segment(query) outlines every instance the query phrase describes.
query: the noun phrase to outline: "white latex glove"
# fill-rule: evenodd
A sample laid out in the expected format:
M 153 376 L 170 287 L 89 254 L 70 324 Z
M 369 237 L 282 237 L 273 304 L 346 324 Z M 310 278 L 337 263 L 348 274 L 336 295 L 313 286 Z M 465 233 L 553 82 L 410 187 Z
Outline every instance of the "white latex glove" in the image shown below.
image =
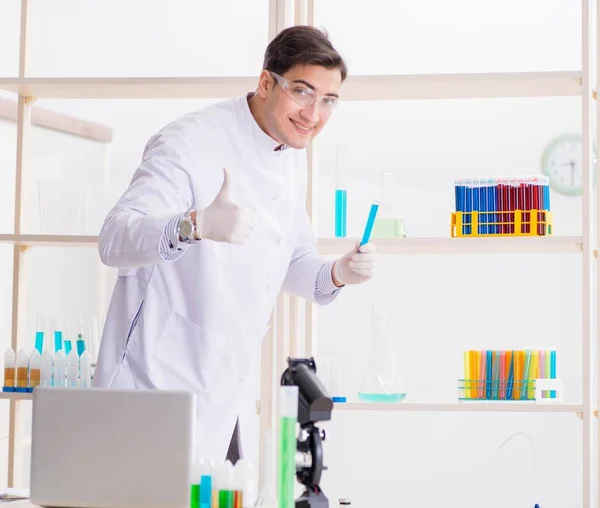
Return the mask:
M 333 275 L 339 284 L 348 285 L 364 283 L 372 278 L 378 257 L 375 245 L 370 243 L 361 246 L 357 243 L 356 248 L 334 262 L 333 269 Z
M 203 239 L 209 239 L 214 241 L 240 244 L 244 244 L 251 238 L 254 229 L 255 215 L 250 209 L 235 204 L 231 197 L 231 178 L 229 172 L 225 167 L 224 172 L 224 180 L 221 189 L 211 204 L 203 210 L 197 210 L 196 217 L 196 224 L 198 236 Z

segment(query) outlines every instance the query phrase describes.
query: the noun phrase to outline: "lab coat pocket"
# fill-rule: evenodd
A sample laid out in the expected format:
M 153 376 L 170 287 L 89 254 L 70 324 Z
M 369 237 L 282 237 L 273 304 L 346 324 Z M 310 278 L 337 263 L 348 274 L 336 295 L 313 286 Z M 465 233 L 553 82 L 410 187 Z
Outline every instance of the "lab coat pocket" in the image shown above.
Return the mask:
M 200 392 L 205 392 L 210 389 L 217 374 L 222 371 L 226 361 L 228 346 L 227 336 L 204 328 L 190 321 L 175 311 L 171 311 L 166 324 L 159 338 L 152 357 L 151 366 L 151 375 L 159 388 Z

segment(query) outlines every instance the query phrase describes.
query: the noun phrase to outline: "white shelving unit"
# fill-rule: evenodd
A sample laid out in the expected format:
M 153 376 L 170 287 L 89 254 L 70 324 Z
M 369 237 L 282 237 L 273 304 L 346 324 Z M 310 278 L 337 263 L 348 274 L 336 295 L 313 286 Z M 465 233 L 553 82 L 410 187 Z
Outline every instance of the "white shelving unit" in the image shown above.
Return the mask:
M 582 313 L 582 364 L 583 400 L 566 404 L 460 403 L 400 403 L 395 405 L 354 403 L 336 405 L 335 411 L 371 411 L 575 413 L 582 419 L 583 479 L 583 508 L 591 508 L 597 478 L 592 477 L 593 466 L 599 451 L 592 449 L 592 435 L 596 402 L 592 400 L 592 379 L 600 360 L 591 356 L 593 341 L 598 339 L 598 332 L 592 329 L 592 315 L 599 310 L 592 305 L 592 285 L 594 254 L 592 243 L 592 141 L 591 118 L 592 108 L 597 111 L 593 97 L 591 69 L 591 9 L 593 0 L 582 0 L 582 70 L 577 72 L 559 72 L 370 76 L 350 76 L 343 88 L 343 100 L 355 101 L 568 96 L 582 97 L 583 169 L 584 191 L 583 195 L 582 236 L 534 238 L 417 238 L 377 241 L 382 255 L 427 255 L 571 253 L 582 257 L 583 302 Z M 41 248 L 45 246 L 96 248 L 98 239 L 93 236 L 69 236 L 29 235 L 21 233 L 22 189 L 33 102 L 38 98 L 227 98 L 243 94 L 254 87 L 256 77 L 90 78 L 33 78 L 27 76 L 27 22 L 28 0 L 21 0 L 19 75 L 13 78 L 0 78 L 0 88 L 18 94 L 16 186 L 14 232 L 0 235 L 0 242 L 14 245 L 11 345 L 16 351 L 23 337 L 19 319 L 24 311 L 21 299 L 22 261 L 26 247 Z M 275 431 L 276 398 L 275 391 L 287 356 L 297 356 L 300 350 L 309 357 L 315 349 L 315 309 L 311 303 L 281 294 L 273 313 L 272 326 L 263 344 L 260 416 L 261 442 L 267 431 Z M 270 0 L 269 38 L 291 24 L 314 24 L 315 0 Z M 15 485 L 17 467 L 16 444 L 19 440 L 18 403 L 31 398 L 31 394 L 0 394 L 0 399 L 10 399 L 9 486 Z M 324 255 L 341 255 L 354 246 L 356 239 L 319 239 L 319 248 Z M 313 218 L 313 168 L 315 155 L 312 145 L 308 148 L 309 181 L 307 208 Z M 299 322 L 301 305 L 305 323 Z M 306 336 L 298 337 L 302 328 Z
M 598 483 L 593 473 L 599 450 L 593 448 L 593 429 L 598 403 L 592 400 L 593 375 L 600 365 L 600 356 L 592 358 L 592 343 L 599 338 L 598 331 L 592 328 L 592 313 L 599 311 L 592 305 L 593 263 L 597 253 L 592 244 L 592 117 L 592 110 L 599 115 L 592 83 L 597 83 L 597 76 L 591 76 L 591 62 L 592 27 L 600 26 L 600 10 L 596 8 L 598 20 L 590 19 L 594 0 L 582 0 L 582 66 L 580 72 L 562 72 L 386 76 L 366 76 L 350 77 L 344 87 L 343 100 L 414 100 L 427 99 L 577 96 L 582 98 L 583 179 L 582 236 L 534 238 L 421 238 L 378 240 L 378 253 L 385 255 L 537 254 L 572 253 L 582 257 L 582 366 L 583 400 L 576 403 L 554 404 L 480 402 L 402 403 L 390 404 L 353 402 L 335 405 L 335 411 L 417 412 L 500 412 L 523 413 L 575 413 L 582 421 L 583 491 L 582 500 L 584 508 L 591 508 Z M 263 360 L 267 365 L 274 356 L 275 360 L 270 386 L 263 380 L 265 390 L 272 390 L 277 383 L 288 356 L 297 356 L 302 348 L 304 356 L 311 356 L 316 348 L 315 305 L 282 294 L 277 303 L 270 340 L 265 342 Z M 356 239 L 319 239 L 320 253 L 337 257 L 350 250 L 356 243 Z M 314 10 L 319 0 L 300 0 L 295 3 L 295 24 L 314 24 Z M 307 206 L 310 216 L 314 218 L 313 198 L 315 154 L 312 145 L 308 150 L 309 183 Z M 298 323 L 299 307 L 305 305 L 303 327 Z M 268 409 L 271 424 L 274 410 L 273 403 L 269 402 Z M 298 329 L 305 329 L 303 345 L 298 336 Z M 600 203 L 600 187 L 596 199 Z

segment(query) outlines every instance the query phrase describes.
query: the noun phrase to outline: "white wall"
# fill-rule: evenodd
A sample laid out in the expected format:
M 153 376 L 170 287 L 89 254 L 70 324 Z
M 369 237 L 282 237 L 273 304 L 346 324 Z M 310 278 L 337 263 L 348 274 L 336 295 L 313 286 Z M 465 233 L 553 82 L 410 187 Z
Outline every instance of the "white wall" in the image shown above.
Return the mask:
M 347 288 L 336 303 L 318 311 L 319 355 L 347 357 L 349 396 L 356 394 L 370 339 L 370 301 L 380 298 L 393 313 L 394 344 L 411 400 L 455 401 L 462 351 L 469 348 L 514 348 L 542 344 L 559 348 L 559 374 L 565 378 L 567 401 L 581 400 L 581 263 L 578 255 L 561 255 L 426 257 L 384 258 L 373 282 L 360 288 Z M 359 414 L 335 411 L 325 452 L 328 466 L 323 485 L 330 498 L 351 497 L 355 506 L 493 506 L 534 506 L 573 508 L 581 506 L 581 423 L 574 415 L 416 414 Z M 351 145 L 349 235 L 359 236 L 381 171 L 395 171 L 399 206 L 411 237 L 448 237 L 454 178 L 539 173 L 541 152 L 556 135 L 581 131 L 580 100 L 572 98 L 342 103 L 317 143 L 318 235 L 333 235 L 333 169 L 335 144 Z M 572 0 L 488 1 L 398 1 L 318 0 L 316 21 L 326 27 L 355 74 L 572 70 L 581 68 L 580 3 Z M 258 75 L 267 38 L 267 1 L 180 2 L 112 2 L 33 0 L 30 75 L 84 76 L 161 75 Z M 132 175 L 148 137 L 173 117 L 215 101 L 136 100 L 46 100 L 37 105 L 113 126 L 115 135 L 107 163 L 111 177 L 121 182 Z M 75 295 L 97 309 L 97 282 L 84 284 L 63 270 L 60 303 L 54 302 L 56 285 L 45 271 L 37 272 L 38 300 L 31 296 L 32 313 L 74 308 L 67 295 Z M 86 145 L 87 158 L 74 167 L 73 147 L 45 134 L 35 155 L 59 161 L 58 170 L 95 176 L 101 155 Z M 581 234 L 581 199 L 551 194 L 557 235 Z M 528 441 L 517 439 L 498 452 L 498 445 L 513 432 L 529 432 L 535 441 L 542 500 L 534 498 L 534 478 Z M 46 250 L 33 253 L 43 266 L 64 270 L 60 255 Z M 16 59 L 0 56 L 0 75 L 15 75 Z M 77 259 L 92 272 L 97 260 L 78 250 L 65 264 Z M 10 178 L 3 171 L 0 207 L 10 193 Z M 2 145 L 15 143 L 9 128 L 0 131 Z M 14 48 L 14 37 L 0 29 L 0 42 Z M 0 324 L 8 330 L 9 310 L 1 311 Z M 0 299 L 7 296 L 8 279 L 2 277 Z M 14 16 L 19 11 L 10 6 L 0 12 Z M 16 24 L 0 15 L 0 26 Z M 1 260 L 8 264 L 8 249 Z

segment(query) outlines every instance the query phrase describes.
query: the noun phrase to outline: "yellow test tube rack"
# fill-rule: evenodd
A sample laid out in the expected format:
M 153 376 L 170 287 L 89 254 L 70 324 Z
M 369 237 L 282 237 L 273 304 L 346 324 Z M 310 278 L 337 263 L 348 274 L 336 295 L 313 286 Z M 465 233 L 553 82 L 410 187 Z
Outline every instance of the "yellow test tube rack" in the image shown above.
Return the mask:
M 451 224 L 450 235 L 454 238 L 458 237 L 517 236 L 547 236 L 552 235 L 553 224 L 551 211 L 533 209 L 531 210 L 499 211 L 483 212 L 479 211 L 463 212 L 451 212 Z

